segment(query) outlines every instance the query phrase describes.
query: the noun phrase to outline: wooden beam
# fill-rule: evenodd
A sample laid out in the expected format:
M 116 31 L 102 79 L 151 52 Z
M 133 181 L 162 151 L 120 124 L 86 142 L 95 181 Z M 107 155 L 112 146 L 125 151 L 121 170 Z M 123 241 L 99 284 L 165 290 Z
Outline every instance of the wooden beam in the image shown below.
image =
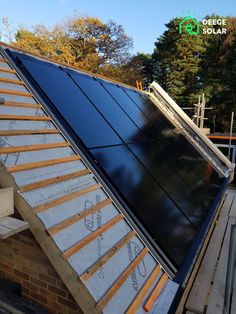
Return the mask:
M 125 218 L 123 216 L 122 214 L 119 214 L 113 218 L 103 225 L 94 231 L 77 243 L 68 249 L 63 253 L 63 257 L 66 259 L 70 258 L 69 257 L 77 252 L 96 238 L 101 234 L 110 228 L 115 224 Z
M 228 135 L 223 136 L 222 134 L 222 136 L 218 135 L 208 135 L 206 136 L 210 139 L 221 139 L 226 140 L 226 141 L 230 139 L 230 136 Z M 232 140 L 236 140 L 236 136 L 232 136 L 231 138 Z
M 5 217 L 0 219 L 0 239 L 5 239 L 13 235 L 29 228 L 29 223 L 12 217 Z
M 216 222 L 219 215 L 222 209 L 223 205 L 225 201 L 225 195 L 224 195 L 217 209 L 212 222 L 206 235 L 206 237 L 202 246 L 199 253 L 194 266 L 189 277 L 181 298 L 176 311 L 176 314 L 181 314 L 186 311 L 185 306 L 186 302 L 195 279 L 199 269 L 205 253 L 207 248 L 209 244 L 210 239 L 215 228 Z
M 93 206 L 92 206 L 84 211 L 73 216 L 53 226 L 46 231 L 51 235 L 53 235 L 71 225 L 81 220 L 102 208 L 112 203 L 112 200 L 109 198 L 102 201 L 100 202 Z
M 41 188 L 49 185 L 68 180 L 78 177 L 86 175 L 91 173 L 91 171 L 87 169 L 83 169 L 85 170 L 82 170 L 67 174 L 60 176 L 58 176 L 43 180 L 31 183 L 26 185 L 20 186 L 20 188 L 19 188 L 21 192 L 26 192 L 35 189 Z
M 34 212 L 41 212 L 53 207 L 57 206 L 71 200 L 80 196 L 88 193 L 97 189 L 101 187 L 102 186 L 98 183 L 96 183 L 84 189 L 68 194 L 64 195 L 60 197 L 47 202 L 39 205 L 33 208 L 34 210 Z
M 155 281 L 161 270 L 160 265 L 157 265 L 154 270 L 149 277 L 137 295 L 134 300 L 131 304 L 126 312 L 126 314 L 131 314 L 136 313 L 136 312 L 143 301 L 149 290 Z
M 209 288 L 211 285 L 213 277 L 215 274 L 215 265 L 219 262 L 218 260 L 219 254 L 222 248 L 222 242 L 225 235 L 225 229 L 229 219 L 228 214 L 229 214 L 233 199 L 233 195 L 227 195 L 217 222 L 211 237 L 200 265 L 199 266 L 198 272 L 194 281 L 186 303 L 184 308 L 195 312 L 204 313 L 206 298 L 208 296 Z
M 1 58 L 0 57 L 0 62 L 4 63 L 8 63 L 7 62 L 5 59 Z
M 22 120 L 39 121 L 51 121 L 51 118 L 48 116 L 31 116 L 11 115 L 7 115 L 1 114 L 0 116 L 0 120 Z
M 168 278 L 167 274 L 165 273 L 163 273 L 163 274 L 155 287 L 152 292 L 148 299 L 144 305 L 144 308 L 145 312 L 150 312 L 151 309 L 154 304 L 158 298 L 163 289 L 167 282 Z
M 43 150 L 56 148 L 65 147 L 67 147 L 71 145 L 67 142 L 62 142 L 60 143 L 41 144 L 31 145 L 16 146 L 4 147 L 0 147 L 0 154 L 6 154 L 20 152 L 26 152 L 38 150 Z
M 80 276 L 80 278 L 82 281 L 86 281 L 99 269 L 113 256 L 126 244 L 128 243 L 130 239 L 134 237 L 136 234 L 137 233 L 133 230 L 130 232 L 124 237 L 114 246 L 105 254 L 101 257 L 100 257 L 98 261 L 94 264 L 85 272 Z M 133 311 L 131 314 L 134 313 Z
M 112 287 L 108 290 L 102 299 L 98 302 L 97 306 L 100 311 L 104 311 L 103 310 L 107 303 L 108 303 L 118 290 L 128 278 L 134 270 L 139 264 L 148 252 L 148 249 L 145 247 L 141 252 L 132 262 L 125 270 L 121 275 L 116 281 Z
M 215 272 L 211 283 L 209 287 L 209 293 L 206 300 L 207 308 L 207 313 L 221 314 L 224 313 L 225 290 L 226 281 L 227 275 L 227 267 L 229 255 L 231 235 L 232 225 L 236 224 L 235 223 L 235 218 L 229 217 L 226 229 L 224 238 L 222 241 L 222 248 L 216 262 Z M 236 313 L 236 310 L 232 312 L 232 305 L 231 307 L 231 313 Z M 213 262 L 212 266 L 215 264 Z M 221 243 L 218 244 L 221 246 Z M 226 309 L 225 313 L 227 313 Z M 233 294 L 232 297 L 233 299 Z
M 16 74 L 16 71 L 12 69 L 10 69 L 0 68 L 0 72 L 2 72 Z
M 38 109 L 42 108 L 42 106 L 41 105 L 36 103 L 34 104 L 21 102 L 5 101 L 3 105 L 2 103 L 2 106 L 7 106 L 18 107 Z
M 14 212 L 14 189 L 10 187 L 11 188 L 8 188 L 0 189 L 0 218 L 8 216 L 13 214 Z
M 6 94 L 20 96 L 29 97 L 33 97 L 33 95 L 31 93 L 27 92 L 20 91 L 16 90 L 0 89 L 0 94 Z
M 30 130 L 0 130 L 0 136 L 16 136 L 25 135 L 42 134 L 57 134 L 61 132 L 59 130 L 55 128 L 56 129 L 48 129 Z
M 5 78 L 0 78 L 0 82 L 12 84 L 20 85 L 24 85 L 24 83 L 22 81 L 13 79 Z
M 73 161 L 79 160 L 82 158 L 78 155 L 74 155 L 66 157 L 53 159 L 42 161 L 30 163 L 15 165 L 17 166 L 11 166 L 7 168 L 7 172 L 10 173 L 11 173 L 30 170 L 39 168 L 44 167 L 65 163 Z

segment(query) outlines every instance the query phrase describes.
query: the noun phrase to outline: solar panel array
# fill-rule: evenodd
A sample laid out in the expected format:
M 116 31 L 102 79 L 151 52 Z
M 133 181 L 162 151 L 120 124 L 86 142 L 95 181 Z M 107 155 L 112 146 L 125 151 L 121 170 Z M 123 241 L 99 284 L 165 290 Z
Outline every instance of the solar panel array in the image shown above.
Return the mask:
M 75 135 L 79 145 L 84 147 L 98 164 L 109 181 L 113 190 L 120 195 L 132 213 L 173 264 L 179 269 L 183 263 L 195 241 L 204 222 L 209 214 L 215 199 L 219 193 L 224 180 L 187 140 L 182 134 L 162 113 L 146 93 L 98 78 L 36 58 L 20 53 L 8 51 L 10 55 L 33 83 L 34 87 L 41 93 L 46 103 L 56 114 L 58 118 L 71 134 Z

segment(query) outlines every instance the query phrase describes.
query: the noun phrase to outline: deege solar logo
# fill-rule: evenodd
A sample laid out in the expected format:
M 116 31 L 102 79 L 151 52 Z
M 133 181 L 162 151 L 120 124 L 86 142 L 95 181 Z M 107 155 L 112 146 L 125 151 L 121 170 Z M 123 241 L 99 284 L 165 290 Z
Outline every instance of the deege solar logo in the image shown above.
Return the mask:
M 179 33 L 182 34 L 197 35 L 201 34 L 206 35 L 214 34 L 213 35 L 221 34 L 225 34 L 227 33 L 226 22 L 227 24 L 227 19 L 223 18 L 212 18 L 204 19 L 200 22 L 191 16 L 188 16 L 181 20 L 179 24 Z

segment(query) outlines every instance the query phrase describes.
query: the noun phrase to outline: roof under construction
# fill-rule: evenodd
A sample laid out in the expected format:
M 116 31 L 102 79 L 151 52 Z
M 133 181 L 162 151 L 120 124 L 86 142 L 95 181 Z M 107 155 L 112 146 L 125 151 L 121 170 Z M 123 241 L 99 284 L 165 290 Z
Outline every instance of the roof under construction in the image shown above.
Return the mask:
M 3 99 L 0 105 L 0 184 L 5 187 L 14 187 L 16 207 L 23 219 L 28 222 L 35 237 L 84 313 L 167 313 L 174 309 L 200 249 L 233 171 L 232 165 L 216 147 L 199 130 L 157 83 L 152 83 L 148 91 L 142 91 L 32 55 L 14 48 L 2 45 L 0 53 L 0 95 Z

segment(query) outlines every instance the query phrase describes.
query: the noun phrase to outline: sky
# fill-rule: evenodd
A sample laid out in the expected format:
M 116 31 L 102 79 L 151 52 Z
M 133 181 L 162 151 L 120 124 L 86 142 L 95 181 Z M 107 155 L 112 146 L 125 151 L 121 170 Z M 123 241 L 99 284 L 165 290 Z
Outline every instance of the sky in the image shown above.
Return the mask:
M 224 16 L 236 16 L 236 0 L 197 0 L 193 1 L 181 0 L 123 0 L 41 0 L 0 0 L 0 18 L 4 17 L 8 17 L 10 22 L 16 27 L 22 25 L 29 27 L 32 25 L 41 23 L 49 26 L 53 25 L 67 17 L 72 16 L 75 10 L 83 16 L 95 16 L 105 22 L 111 19 L 123 26 L 126 33 L 133 39 L 134 43 L 132 53 L 142 52 L 147 53 L 152 53 L 154 48 L 154 43 L 159 36 L 166 30 L 165 25 L 171 18 L 190 15 L 198 19 L 200 19 L 209 14 L 213 13 Z

